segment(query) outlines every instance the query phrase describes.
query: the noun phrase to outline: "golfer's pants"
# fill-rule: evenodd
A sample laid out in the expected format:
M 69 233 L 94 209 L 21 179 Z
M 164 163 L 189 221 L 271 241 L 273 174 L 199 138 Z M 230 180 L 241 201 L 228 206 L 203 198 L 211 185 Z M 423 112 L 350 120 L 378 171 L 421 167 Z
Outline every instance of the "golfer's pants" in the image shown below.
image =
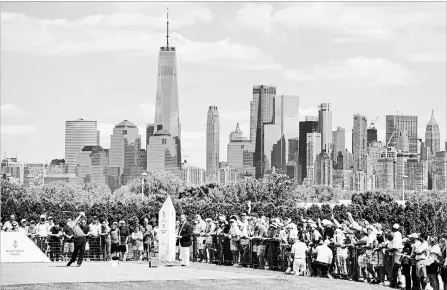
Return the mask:
M 86 238 L 84 237 L 74 238 L 74 250 L 71 259 L 69 263 L 72 264 L 76 259 L 78 256 L 77 263 L 79 265 L 81 265 L 82 261 L 83 261 L 86 243 Z
M 190 247 L 180 247 L 180 258 L 182 262 L 180 263 L 183 265 L 189 266 L 190 260 Z

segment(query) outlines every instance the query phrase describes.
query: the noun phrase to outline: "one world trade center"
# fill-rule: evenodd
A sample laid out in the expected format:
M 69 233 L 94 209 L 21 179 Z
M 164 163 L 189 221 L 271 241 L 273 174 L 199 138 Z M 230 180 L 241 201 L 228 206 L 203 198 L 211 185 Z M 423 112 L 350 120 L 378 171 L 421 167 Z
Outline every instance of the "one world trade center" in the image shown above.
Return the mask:
M 158 72 L 156 98 L 155 117 L 154 127 L 155 131 L 163 130 L 168 131 L 175 141 L 177 149 L 177 166 L 181 168 L 181 132 L 179 117 L 179 107 L 177 81 L 177 71 L 176 52 L 175 47 L 169 46 L 169 21 L 167 22 L 166 47 L 160 47 L 158 66 Z

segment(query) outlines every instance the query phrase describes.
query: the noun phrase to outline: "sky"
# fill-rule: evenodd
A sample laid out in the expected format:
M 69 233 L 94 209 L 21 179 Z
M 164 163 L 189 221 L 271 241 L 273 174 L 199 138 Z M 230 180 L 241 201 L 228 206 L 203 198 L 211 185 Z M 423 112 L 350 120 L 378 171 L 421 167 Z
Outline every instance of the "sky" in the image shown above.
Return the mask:
M 18 156 L 21 162 L 48 162 L 56 158 L 64 158 L 64 129 L 66 120 L 86 119 L 99 121 L 101 147 L 110 148 L 110 136 L 115 125 L 126 119 L 137 125 L 144 141 L 146 124 L 154 122 L 158 53 L 161 46 L 165 46 L 166 8 L 169 7 L 170 29 L 170 44 L 177 50 L 180 118 L 182 129 L 182 157 L 191 165 L 206 168 L 206 118 L 209 105 L 217 105 L 220 116 L 220 160 L 225 161 L 229 135 L 238 121 L 245 136 L 249 136 L 250 103 L 253 85 L 275 84 L 278 94 L 300 95 L 300 120 L 307 115 L 316 115 L 318 104 L 330 101 L 333 112 L 332 129 L 342 126 L 346 129 L 346 146 L 351 152 L 351 133 L 354 113 L 366 115 L 368 123 L 377 118 L 378 139 L 385 142 L 385 114 L 418 115 L 418 136 L 424 139 L 425 129 L 433 108 L 441 130 L 441 150 L 446 139 L 447 122 L 446 117 L 446 3 L 396 2 L 309 3 L 229 2 L 152 3 L 136 2 L 1 2 L 1 154 L 10 157 Z

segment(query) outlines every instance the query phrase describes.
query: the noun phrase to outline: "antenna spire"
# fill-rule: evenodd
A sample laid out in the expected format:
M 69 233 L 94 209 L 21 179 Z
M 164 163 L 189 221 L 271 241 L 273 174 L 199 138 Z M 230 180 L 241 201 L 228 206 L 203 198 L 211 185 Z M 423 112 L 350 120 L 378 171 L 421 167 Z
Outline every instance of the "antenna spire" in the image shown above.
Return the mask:
M 169 11 L 167 6 L 167 32 L 166 30 L 167 35 L 166 33 L 167 46 L 168 52 L 169 50 Z

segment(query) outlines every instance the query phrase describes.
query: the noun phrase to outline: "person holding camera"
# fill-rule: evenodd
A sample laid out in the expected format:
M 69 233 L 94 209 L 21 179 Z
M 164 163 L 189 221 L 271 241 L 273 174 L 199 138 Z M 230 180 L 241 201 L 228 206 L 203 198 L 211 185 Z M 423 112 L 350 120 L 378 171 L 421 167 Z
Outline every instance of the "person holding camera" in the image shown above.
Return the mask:
M 78 217 L 73 221 L 71 222 L 67 222 L 68 226 L 73 229 L 74 235 L 74 250 L 70 261 L 68 262 L 67 267 L 68 267 L 77 260 L 77 266 L 80 267 L 82 263 L 84 256 L 85 249 L 86 243 L 86 235 L 79 225 L 79 221 L 84 217 L 85 217 L 85 213 L 84 212 L 80 212 Z

